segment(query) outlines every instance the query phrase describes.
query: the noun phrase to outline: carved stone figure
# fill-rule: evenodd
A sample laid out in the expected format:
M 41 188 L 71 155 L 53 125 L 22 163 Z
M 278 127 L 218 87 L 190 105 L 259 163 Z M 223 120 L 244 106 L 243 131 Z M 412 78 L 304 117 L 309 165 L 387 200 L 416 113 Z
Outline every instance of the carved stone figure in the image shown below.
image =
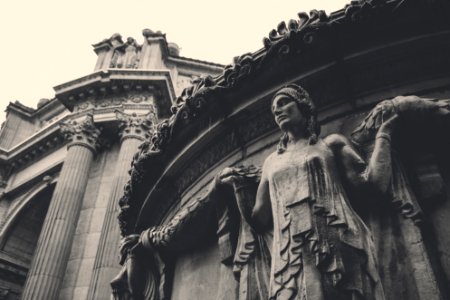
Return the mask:
M 375 149 L 367 165 L 344 136 L 335 134 L 322 138 L 318 137 L 320 131 L 316 117 L 316 112 L 307 92 L 297 85 L 288 85 L 277 92 L 273 100 L 272 110 L 277 124 L 283 132 L 277 151 L 266 159 L 262 171 L 262 177 L 258 189 L 255 206 L 247 220 L 257 231 L 262 232 L 269 230 L 273 219 L 272 263 L 270 275 L 270 299 L 376 299 L 384 299 L 376 264 L 373 242 L 369 230 L 349 204 L 348 194 L 361 194 L 359 190 L 370 189 L 382 193 L 386 192 L 390 179 L 391 168 L 390 145 L 390 137 L 396 118 L 394 114 L 387 116 L 388 120 L 381 125 L 378 132 Z M 230 169 L 221 174 L 222 181 L 228 181 L 234 172 Z M 345 187 L 353 190 L 347 192 Z
M 119 46 L 114 49 L 114 53 L 110 63 L 110 68 L 129 68 L 133 69 L 137 68 L 139 60 L 140 47 L 137 43 L 134 38 L 128 36 L 126 43 Z
M 385 295 L 378 274 L 380 269 L 376 262 L 376 254 L 389 253 L 390 273 L 394 272 L 402 282 L 412 275 L 416 292 L 394 291 L 396 279 L 386 276 L 383 281 L 389 284 L 386 299 L 394 299 L 399 297 L 411 299 L 441 298 L 420 231 L 416 225 L 420 217 L 420 207 L 408 182 L 408 177 L 397 158 L 392 156 L 391 136 L 399 119 L 406 125 L 412 120 L 422 122 L 449 114 L 449 101 L 419 98 L 415 96 L 401 96 L 379 103 L 353 133 L 353 144 L 341 135 L 333 134 L 322 139 L 317 138 L 319 131 L 313 106 L 307 93 L 297 86 L 288 86 L 278 91 L 274 97 L 272 110 L 275 116 L 276 122 L 284 133 L 275 152 L 265 160 L 254 207 L 250 205 L 252 196 L 248 176 L 238 168 L 227 168 L 219 176 L 219 182 L 233 185 L 239 209 L 246 223 L 251 225 L 259 235 L 242 225 L 234 262 L 246 280 L 241 280 L 240 290 L 257 290 L 259 296 L 249 299 L 384 299 Z M 399 222 L 400 230 L 410 244 L 402 255 L 413 257 L 413 274 L 399 274 L 404 257 L 392 257 L 397 241 L 389 242 L 390 238 L 382 235 L 391 232 L 380 230 L 380 222 L 389 221 L 384 227 L 395 231 L 391 224 Z M 271 252 L 271 267 L 267 297 L 261 297 L 265 292 L 260 283 L 252 282 L 249 273 L 261 274 L 265 249 L 260 240 L 261 234 L 269 231 L 273 225 L 273 241 L 269 241 Z M 384 217 L 374 213 L 368 218 L 377 228 L 377 240 L 387 239 L 375 248 L 371 233 L 349 204 L 364 206 L 366 211 L 377 211 L 376 207 L 382 206 Z M 366 155 L 367 164 L 351 145 L 356 143 Z M 396 217 L 392 218 L 394 209 L 388 205 L 387 200 L 400 210 L 400 220 Z
M 228 167 L 217 175 L 207 196 L 190 202 L 166 225 L 148 228 L 141 233 L 123 237 L 121 248 L 123 271 L 112 283 L 115 299 L 165 299 L 170 297 L 171 266 L 166 263 L 165 257 L 167 253 L 181 252 L 187 247 L 191 247 L 205 232 L 208 222 L 218 222 L 217 234 L 222 263 L 232 267 L 239 285 L 238 300 L 272 299 L 390 299 L 396 293 L 390 290 L 386 294 L 381 285 L 394 279 L 385 277 L 382 284 L 377 263 L 381 247 L 375 244 L 370 230 L 355 211 L 354 207 L 376 208 L 388 202 L 397 203 L 405 217 L 417 220 L 420 208 L 407 182 L 407 177 L 393 153 L 392 138 L 398 125 L 412 119 L 430 118 L 449 114 L 449 100 L 438 101 L 414 96 L 400 97 L 380 102 L 353 133 L 351 143 L 344 135 L 332 134 L 321 139 L 316 110 L 307 92 L 299 86 L 291 84 L 280 89 L 273 97 L 272 110 L 277 124 L 283 133 L 276 151 L 267 157 L 261 171 L 253 167 Z M 421 289 L 436 299 L 440 297 L 436 287 L 426 287 L 428 279 L 432 281 L 432 274 L 422 272 L 424 279 L 420 280 L 420 274 L 414 274 L 419 295 L 417 299 L 424 299 Z M 412 222 L 403 224 L 401 230 L 409 235 L 411 242 L 406 255 L 413 256 L 422 235 Z M 233 206 L 239 211 L 240 220 L 233 219 Z M 237 243 L 231 242 L 233 234 L 237 235 Z M 362 157 L 355 148 L 355 143 L 363 153 Z M 422 249 L 421 256 L 426 257 L 426 250 Z M 239 223 L 237 233 L 232 229 Z M 414 258 L 422 266 L 426 263 Z M 375 223 L 384 220 L 378 216 Z M 393 245 L 386 243 L 386 250 Z M 229 197 L 231 186 L 233 197 Z M 218 299 L 227 299 L 219 295 Z
M 127 39 L 123 61 L 123 66 L 126 68 L 137 68 L 138 59 L 138 52 L 139 46 L 135 40 L 134 38 L 129 37 Z

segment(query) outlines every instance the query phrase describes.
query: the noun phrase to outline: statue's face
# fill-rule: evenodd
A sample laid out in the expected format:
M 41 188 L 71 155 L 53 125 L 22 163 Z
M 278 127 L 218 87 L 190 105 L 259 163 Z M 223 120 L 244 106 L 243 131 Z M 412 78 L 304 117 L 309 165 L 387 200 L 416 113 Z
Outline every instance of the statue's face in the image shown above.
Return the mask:
M 305 118 L 302 114 L 299 108 L 297 103 L 290 97 L 283 95 L 277 95 L 273 101 L 272 106 L 272 111 L 275 117 L 275 121 L 281 130 L 285 131 L 290 129 L 288 128 L 304 127 L 305 122 Z

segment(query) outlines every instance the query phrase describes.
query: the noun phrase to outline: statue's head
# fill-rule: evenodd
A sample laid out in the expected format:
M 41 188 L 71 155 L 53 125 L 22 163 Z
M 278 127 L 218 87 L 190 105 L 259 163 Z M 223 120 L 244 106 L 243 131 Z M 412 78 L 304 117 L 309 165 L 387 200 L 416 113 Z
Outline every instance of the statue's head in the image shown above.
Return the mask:
M 294 84 L 289 84 L 276 92 L 272 101 L 272 110 L 277 124 L 284 133 L 277 148 L 277 152 L 280 153 L 284 152 L 289 141 L 288 131 L 294 127 L 299 127 L 309 138 L 309 144 L 316 144 L 320 131 L 320 127 L 317 121 L 317 112 L 313 103 L 312 102 L 310 97 L 306 90 L 299 86 Z

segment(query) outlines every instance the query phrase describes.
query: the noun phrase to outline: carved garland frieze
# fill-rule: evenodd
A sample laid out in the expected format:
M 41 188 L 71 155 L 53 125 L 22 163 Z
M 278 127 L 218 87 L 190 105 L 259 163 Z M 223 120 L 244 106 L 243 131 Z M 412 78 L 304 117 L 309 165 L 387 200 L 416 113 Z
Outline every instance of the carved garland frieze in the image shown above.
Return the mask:
M 256 114 L 254 118 L 248 119 L 237 127 L 232 129 L 220 138 L 220 142 L 214 144 L 206 149 L 201 155 L 191 161 L 188 168 L 183 171 L 175 180 L 172 186 L 167 188 L 172 192 L 165 194 L 164 200 L 159 203 L 154 203 L 155 207 L 151 210 L 153 214 L 151 218 L 156 223 L 163 219 L 170 208 L 180 199 L 180 195 L 202 175 L 209 169 L 235 151 L 241 149 L 245 149 L 245 145 L 256 138 L 276 129 L 272 114 L 268 111 Z M 241 155 L 246 156 L 245 151 Z
M 125 104 L 150 104 L 152 98 L 152 94 L 148 93 L 136 92 L 131 92 L 124 95 L 110 95 L 104 96 L 95 95 L 89 97 L 85 100 L 81 101 L 75 105 L 74 110 L 76 112 L 84 111 L 90 109 L 106 108 L 110 107 L 119 106 Z

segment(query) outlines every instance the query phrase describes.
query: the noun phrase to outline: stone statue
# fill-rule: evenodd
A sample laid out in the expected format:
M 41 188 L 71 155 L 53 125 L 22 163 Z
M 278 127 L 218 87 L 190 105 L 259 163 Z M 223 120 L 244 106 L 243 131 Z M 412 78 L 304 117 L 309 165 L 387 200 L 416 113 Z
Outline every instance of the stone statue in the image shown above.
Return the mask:
M 273 239 L 265 238 L 271 251 L 271 263 L 267 296 L 253 299 L 385 299 L 376 261 L 376 251 L 371 232 L 355 212 L 350 203 L 360 206 L 380 206 L 387 207 L 385 203 L 373 202 L 389 200 L 401 208 L 401 214 L 413 220 L 408 230 L 401 229 L 415 243 L 422 240 L 421 234 L 414 224 L 419 217 L 420 207 L 407 181 L 407 177 L 398 160 L 392 156 L 391 137 L 398 122 L 425 122 L 431 118 L 449 115 L 449 100 L 426 99 L 415 96 L 400 96 L 393 99 L 380 102 L 353 133 L 351 142 L 339 134 L 332 134 L 322 139 L 318 137 L 320 130 L 317 122 L 315 109 L 306 91 L 295 85 L 288 85 L 277 92 L 273 99 L 272 110 L 277 124 L 283 132 L 276 151 L 265 160 L 254 206 L 249 206 L 251 195 L 247 177 L 240 168 L 227 168 L 218 175 L 218 183 L 233 185 L 239 209 L 245 221 L 253 230 L 241 231 L 234 264 L 247 270 L 252 264 L 254 273 L 263 268 L 264 260 L 258 259 L 251 264 L 248 252 L 249 245 L 255 257 L 264 257 L 264 246 L 257 238 L 273 229 Z M 427 272 L 429 262 L 416 257 L 418 274 L 414 274 L 419 288 L 434 296 L 436 287 L 431 284 L 434 275 Z M 247 283 L 246 289 L 259 289 L 259 295 L 266 295 L 260 284 Z M 385 249 L 377 249 L 382 253 L 390 253 L 392 244 L 385 243 Z M 367 155 L 365 161 L 354 148 L 354 143 Z M 388 300 L 398 296 L 394 290 L 388 290 Z M 385 279 L 391 289 L 395 288 L 392 279 Z M 412 251 L 406 250 L 407 255 L 419 255 Z M 391 258 L 391 262 L 400 263 L 401 259 Z M 426 253 L 422 252 L 420 257 L 427 257 Z M 378 217 L 377 223 L 385 220 Z M 406 245 L 408 249 L 417 245 Z M 386 232 L 376 232 L 380 236 Z
M 196 226 L 204 227 L 205 222 L 211 222 L 212 211 L 218 211 L 218 236 L 219 246 L 226 241 L 227 222 L 235 222 L 227 212 L 230 199 L 223 191 L 231 186 L 240 216 L 237 246 L 223 246 L 222 264 L 233 264 L 239 287 L 239 300 L 274 299 L 337 299 L 385 299 L 372 233 L 352 207 L 357 206 L 375 207 L 388 198 L 403 201 L 402 212 L 414 216 L 414 205 L 418 206 L 406 182 L 405 176 L 392 153 L 392 137 L 402 119 L 449 115 L 449 100 L 439 101 L 412 96 L 400 97 L 380 102 L 353 133 L 351 143 L 344 135 L 332 134 L 321 139 L 316 110 L 308 94 L 302 87 L 292 84 L 279 89 L 273 97 L 272 110 L 276 122 L 283 133 L 275 152 L 266 158 L 261 172 L 254 167 L 240 167 L 226 168 L 215 177 L 208 196 L 188 204 L 166 225 L 149 228 L 141 233 L 128 236 L 122 240 L 121 249 L 124 270 L 112 283 L 116 299 L 167 299 L 170 292 L 165 291 L 168 276 L 163 254 L 195 242 L 192 237 L 202 235 Z M 353 145 L 367 146 L 362 157 Z
M 123 64 L 124 68 L 137 68 L 137 66 L 139 58 L 138 53 L 139 46 L 133 37 L 128 37 L 127 39 L 123 61 Z
M 138 65 L 139 60 L 139 56 L 141 47 L 137 43 L 135 39 L 131 37 L 128 37 L 126 43 L 120 45 L 115 48 L 110 64 L 109 68 L 119 68 L 136 69 Z
M 361 194 L 360 190 L 369 189 L 381 193 L 385 193 L 389 184 L 391 171 L 390 138 L 397 116 L 393 114 L 385 116 L 387 120 L 379 127 L 374 151 L 367 165 L 344 136 L 335 133 L 320 139 L 316 111 L 307 92 L 299 86 L 289 85 L 277 91 L 273 99 L 272 108 L 276 123 L 284 133 L 276 151 L 265 160 L 254 206 L 246 219 L 255 230 L 261 233 L 270 229 L 273 222 L 272 263 L 270 277 L 269 299 L 384 299 L 383 291 L 377 271 L 373 242 L 369 230 L 352 208 L 349 202 L 347 188 L 353 190 L 351 194 Z M 225 169 L 220 176 L 223 182 L 232 181 L 234 169 Z

